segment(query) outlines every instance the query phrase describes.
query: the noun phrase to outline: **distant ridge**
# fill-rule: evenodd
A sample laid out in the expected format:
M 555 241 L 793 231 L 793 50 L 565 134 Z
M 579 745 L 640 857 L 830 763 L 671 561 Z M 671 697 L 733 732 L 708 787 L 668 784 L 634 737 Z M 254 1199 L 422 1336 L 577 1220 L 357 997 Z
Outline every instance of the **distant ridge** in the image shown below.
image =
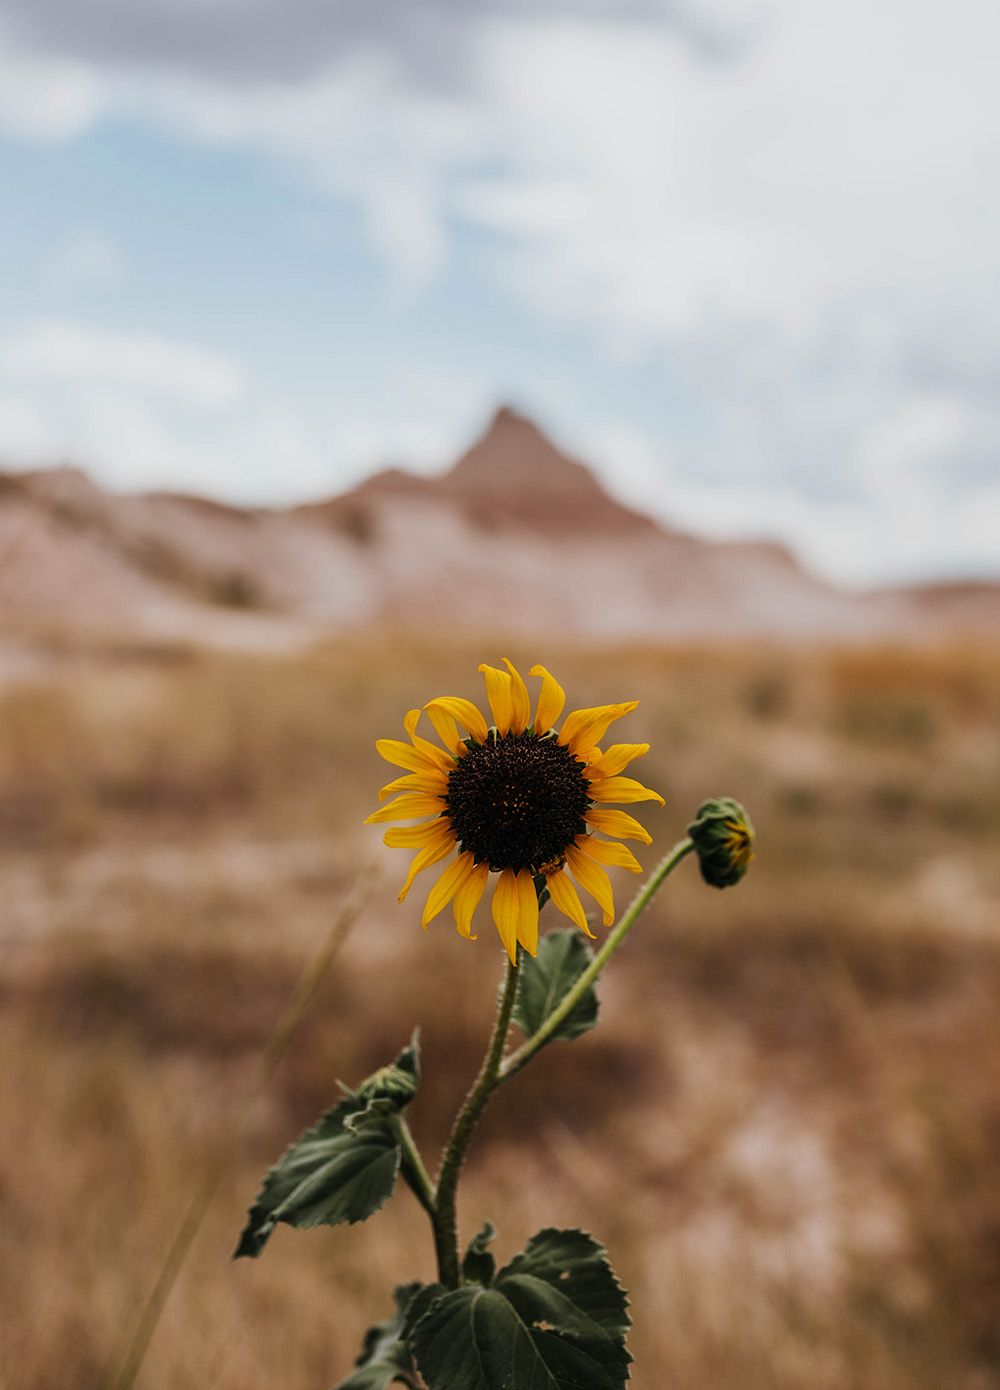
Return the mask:
M 444 474 L 429 479 L 395 467 L 376 474 L 343 495 L 290 509 L 242 508 L 204 498 L 163 492 L 134 496 L 108 494 L 75 468 L 0 474 L 0 623 L 9 631 L 41 625 L 244 646 L 286 647 L 343 631 L 536 634 L 589 641 L 750 639 L 878 641 L 934 640 L 966 633 L 1000 637 L 1000 584 L 933 585 L 849 595 L 805 572 L 789 552 L 773 542 L 716 543 L 672 530 L 613 500 L 584 465 L 561 452 L 530 420 L 503 406 L 480 439 Z

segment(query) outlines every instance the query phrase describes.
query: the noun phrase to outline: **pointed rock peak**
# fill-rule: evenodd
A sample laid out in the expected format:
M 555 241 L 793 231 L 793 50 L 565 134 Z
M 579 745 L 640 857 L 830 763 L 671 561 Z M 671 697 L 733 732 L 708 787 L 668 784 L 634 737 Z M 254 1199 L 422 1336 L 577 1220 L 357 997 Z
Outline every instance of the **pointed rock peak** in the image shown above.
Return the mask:
M 513 485 L 536 487 L 559 484 L 600 490 L 588 469 L 560 452 L 533 422 L 504 405 L 497 411 L 483 436 L 462 456 L 446 478 L 452 490 L 463 490 L 467 487 L 497 489 L 507 489 Z
M 441 479 L 441 488 L 454 498 L 469 519 L 483 528 L 519 527 L 554 535 L 648 533 L 657 529 L 651 520 L 631 511 L 611 499 L 586 467 L 560 451 L 533 422 L 505 405 L 498 410 L 483 436 L 462 456 L 452 470 Z

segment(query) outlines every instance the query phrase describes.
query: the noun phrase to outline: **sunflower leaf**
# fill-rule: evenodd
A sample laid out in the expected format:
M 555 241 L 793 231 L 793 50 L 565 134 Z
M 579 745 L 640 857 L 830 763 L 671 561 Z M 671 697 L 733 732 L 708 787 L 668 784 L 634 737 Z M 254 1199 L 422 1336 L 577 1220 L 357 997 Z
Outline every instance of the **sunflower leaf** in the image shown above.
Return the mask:
M 393 1119 L 413 1097 L 419 1080 L 419 1053 L 416 1035 L 391 1065 L 382 1068 L 324 1114 L 315 1126 L 301 1134 L 268 1173 L 249 1215 L 233 1258 L 259 1255 L 278 1221 L 300 1229 L 323 1225 L 352 1224 L 366 1219 L 385 1204 L 393 1190 L 402 1155 Z
M 412 1355 L 403 1334 L 403 1328 L 410 1305 L 423 1286 L 418 1283 L 411 1283 L 397 1287 L 394 1293 L 396 1312 L 391 1318 L 370 1328 L 367 1333 L 353 1374 L 336 1386 L 333 1390 L 386 1390 L 391 1383 L 399 1382 L 412 1387 L 417 1384 Z
M 535 1236 L 524 1251 L 497 1275 L 492 1289 L 470 1284 L 449 1292 L 440 1287 L 425 1290 L 411 1312 L 409 1339 L 419 1373 L 429 1390 L 505 1390 L 506 1386 L 534 1390 L 623 1390 L 631 1358 L 624 1344 L 629 1323 L 627 1299 L 607 1261 L 605 1249 L 582 1231 L 545 1230 Z
M 529 1037 L 533 1036 L 558 1005 L 578 978 L 593 960 L 593 955 L 580 932 L 572 927 L 550 931 L 539 944 L 537 957 L 522 956 L 519 966 L 519 980 L 512 1021 Z M 557 1039 L 571 1040 L 596 1026 L 599 1006 L 595 988 L 591 985 L 574 1008 L 546 1041 Z

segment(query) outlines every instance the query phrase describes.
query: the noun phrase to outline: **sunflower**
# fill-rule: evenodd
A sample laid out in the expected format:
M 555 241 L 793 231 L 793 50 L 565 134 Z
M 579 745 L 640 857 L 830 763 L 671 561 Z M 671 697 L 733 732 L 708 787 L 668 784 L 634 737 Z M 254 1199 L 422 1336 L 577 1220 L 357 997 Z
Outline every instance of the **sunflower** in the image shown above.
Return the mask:
M 636 819 L 606 804 L 664 799 L 621 772 L 634 759 L 648 752 L 648 744 L 615 744 L 602 751 L 598 745 L 613 721 L 635 709 L 637 702 L 601 706 L 569 713 L 558 733 L 554 727 L 566 702 L 563 690 L 545 667 L 533 666 L 530 674 L 543 680 L 533 723 L 526 683 L 506 657 L 506 671 L 481 664 L 494 723 L 490 728 L 480 710 L 468 700 L 444 695 L 423 707 L 444 748 L 415 733 L 421 710 L 410 710 L 403 723 L 411 742 L 381 739 L 375 745 L 385 760 L 408 771 L 381 789 L 380 799 L 398 792 L 396 799 L 367 818 L 366 824 L 434 817 L 416 826 L 391 828 L 383 836 L 387 846 L 418 849 L 398 899 L 402 903 L 417 873 L 459 851 L 432 888 L 421 916 L 424 927 L 451 902 L 458 931 L 470 939 L 472 918 L 492 872 L 498 875 L 492 901 L 493 918 L 511 961 L 515 963 L 518 942 L 533 956 L 537 952 L 539 892 L 543 884 L 555 906 L 590 937 L 586 914 L 570 875 L 598 901 L 606 927 L 615 921 L 612 889 L 604 864 L 641 872 L 640 864 L 625 845 L 596 837 L 592 832 L 650 843 L 652 839 Z

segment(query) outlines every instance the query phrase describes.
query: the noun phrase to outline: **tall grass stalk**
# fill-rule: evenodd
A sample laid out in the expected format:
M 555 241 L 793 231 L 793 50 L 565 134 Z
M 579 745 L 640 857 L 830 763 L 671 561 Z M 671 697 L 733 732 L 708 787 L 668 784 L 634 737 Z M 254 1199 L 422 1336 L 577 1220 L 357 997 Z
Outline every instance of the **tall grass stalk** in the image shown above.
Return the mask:
M 124 1354 L 108 1368 L 100 1390 L 132 1390 L 166 1305 L 221 1182 L 234 1157 L 249 1120 L 252 1105 L 273 1076 L 293 1036 L 353 926 L 376 888 L 380 872 L 373 860 L 363 867 L 331 924 L 330 929 L 317 954 L 306 967 L 287 1006 L 263 1052 L 256 1077 L 242 1109 L 218 1144 L 217 1152 L 187 1210 L 163 1262 Z

